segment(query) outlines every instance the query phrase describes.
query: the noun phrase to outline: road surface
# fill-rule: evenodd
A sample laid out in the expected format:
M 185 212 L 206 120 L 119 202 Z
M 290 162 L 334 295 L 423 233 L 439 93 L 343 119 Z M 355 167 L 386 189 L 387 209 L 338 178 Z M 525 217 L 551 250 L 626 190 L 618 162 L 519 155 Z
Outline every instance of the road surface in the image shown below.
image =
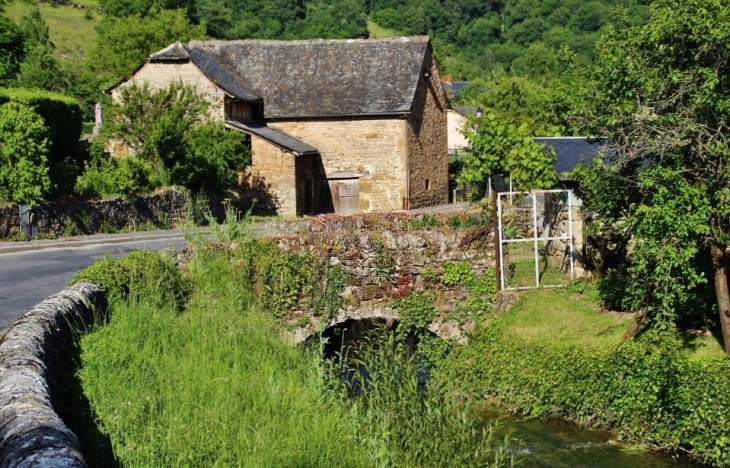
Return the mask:
M 171 247 L 178 249 L 187 244 L 181 236 L 164 239 L 133 241 L 121 243 L 92 245 L 68 248 L 58 248 L 7 253 L 0 253 L 0 331 L 9 326 L 27 310 L 49 296 L 63 289 L 76 272 L 91 264 L 107 252 L 114 258 L 118 258 L 130 252 L 138 250 L 149 250 L 158 251 Z

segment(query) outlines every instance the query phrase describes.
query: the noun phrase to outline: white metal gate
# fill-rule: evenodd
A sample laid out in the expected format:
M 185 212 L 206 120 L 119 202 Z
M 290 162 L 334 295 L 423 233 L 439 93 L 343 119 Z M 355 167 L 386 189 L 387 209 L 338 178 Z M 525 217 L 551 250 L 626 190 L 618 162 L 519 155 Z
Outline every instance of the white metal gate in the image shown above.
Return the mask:
M 573 195 L 572 190 L 533 190 L 528 192 L 506 192 L 496 193 L 496 216 L 498 223 L 498 259 L 500 290 L 515 290 L 562 286 L 574 278 Z M 534 281 L 530 277 L 530 264 L 534 273 Z

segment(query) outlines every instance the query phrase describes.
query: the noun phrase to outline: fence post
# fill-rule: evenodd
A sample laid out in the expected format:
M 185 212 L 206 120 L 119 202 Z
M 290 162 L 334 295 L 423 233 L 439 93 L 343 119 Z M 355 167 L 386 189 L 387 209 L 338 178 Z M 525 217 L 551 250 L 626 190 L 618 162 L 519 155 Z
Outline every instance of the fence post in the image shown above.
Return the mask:
M 493 227 L 494 231 L 495 263 L 497 290 L 498 292 L 502 290 L 502 272 L 501 243 L 501 214 L 498 208 L 498 195 L 496 190 L 492 190 L 492 196 L 494 219 L 494 225 Z

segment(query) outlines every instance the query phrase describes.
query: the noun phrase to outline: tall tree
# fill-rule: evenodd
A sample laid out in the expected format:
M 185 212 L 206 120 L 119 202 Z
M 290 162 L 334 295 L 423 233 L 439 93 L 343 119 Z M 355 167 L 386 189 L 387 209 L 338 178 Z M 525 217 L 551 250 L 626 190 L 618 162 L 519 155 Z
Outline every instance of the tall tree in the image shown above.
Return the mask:
M 636 308 L 657 327 L 670 327 L 691 308 L 702 307 L 701 292 L 707 280 L 704 269 L 709 269 L 726 350 L 730 355 L 730 296 L 728 284 L 728 251 L 730 244 L 730 80 L 730 5 L 722 0 L 657 0 L 653 5 L 653 15 L 650 23 L 640 27 L 626 27 L 611 31 L 599 46 L 594 78 L 597 90 L 590 122 L 595 133 L 610 137 L 615 155 L 609 166 L 596 167 L 587 179 L 588 198 L 606 222 L 616 222 L 634 241 L 633 266 L 629 267 L 630 289 Z
M 54 91 L 59 91 L 68 88 L 64 73 L 59 69 L 58 64 L 53 54 L 54 46 L 50 39 L 48 26 L 41 16 L 40 8 L 34 4 L 30 9 L 21 19 L 20 27 L 25 37 L 25 58 L 20 67 L 20 72 L 18 76 L 18 83 L 21 87 L 30 88 L 36 88 Z
M 24 58 L 25 54 L 24 43 L 24 36 L 20 28 L 11 21 L 3 16 L 0 16 L 0 85 L 9 85 L 15 80 L 16 76 L 20 69 L 20 64 Z
M 183 10 L 162 10 L 155 15 L 146 17 L 134 16 L 123 18 L 105 18 L 99 28 L 99 36 L 97 46 L 92 59 L 92 68 L 106 85 L 110 85 L 128 75 L 151 54 L 167 46 L 176 41 L 186 42 L 192 39 L 200 39 L 205 38 L 206 29 L 204 25 L 192 25 Z

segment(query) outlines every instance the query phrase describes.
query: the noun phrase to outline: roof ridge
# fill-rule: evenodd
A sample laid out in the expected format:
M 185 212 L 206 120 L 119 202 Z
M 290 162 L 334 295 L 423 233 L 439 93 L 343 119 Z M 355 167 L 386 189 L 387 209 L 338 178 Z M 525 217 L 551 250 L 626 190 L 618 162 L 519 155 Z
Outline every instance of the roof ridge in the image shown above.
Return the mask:
M 326 39 L 320 38 L 288 40 L 264 39 L 246 39 L 224 40 L 219 39 L 205 40 L 192 40 L 187 43 L 187 47 L 196 44 L 208 44 L 212 45 L 225 44 L 254 44 L 258 43 L 267 44 L 297 45 L 306 44 L 331 43 L 365 43 L 388 42 L 428 42 L 431 36 L 425 35 L 419 35 L 417 36 L 403 36 L 386 38 L 348 39 Z

